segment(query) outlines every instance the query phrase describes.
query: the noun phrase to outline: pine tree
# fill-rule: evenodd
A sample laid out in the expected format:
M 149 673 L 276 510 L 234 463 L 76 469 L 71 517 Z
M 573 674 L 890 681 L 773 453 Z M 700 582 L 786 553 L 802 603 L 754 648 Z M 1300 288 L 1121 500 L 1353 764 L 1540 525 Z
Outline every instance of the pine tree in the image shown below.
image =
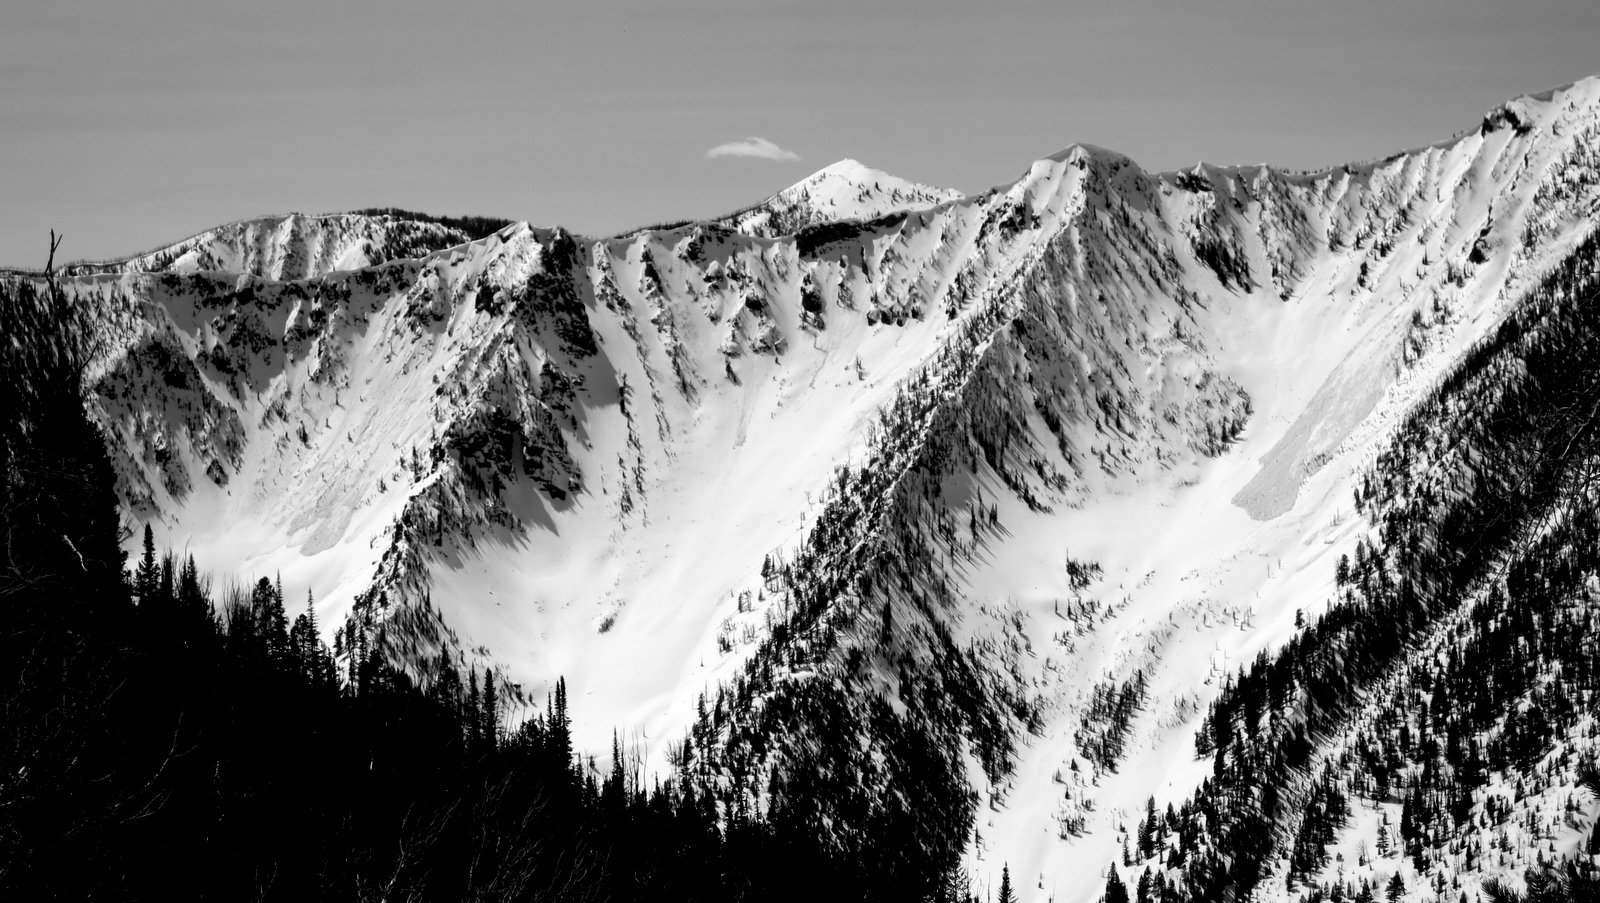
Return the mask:
M 1398 869 L 1391 878 L 1387 885 L 1385 895 L 1388 903 L 1397 903 L 1404 897 L 1406 890 L 1406 886 Z
M 482 697 L 482 718 L 479 737 L 490 750 L 496 746 L 498 737 L 497 691 L 492 670 L 486 667 L 485 670 Z
M 996 903 L 1017 903 L 1017 899 L 1012 888 L 1009 876 L 1009 868 L 1007 863 L 1003 865 L 1002 875 L 999 892 Z
M 1147 799 L 1146 813 L 1140 825 L 1138 840 L 1138 852 L 1141 859 L 1150 859 L 1155 853 L 1155 836 L 1158 830 L 1157 815 L 1153 795 Z
M 176 564 L 174 556 L 169 553 L 162 557 L 158 585 L 158 595 L 163 606 L 170 609 L 176 599 Z
M 310 656 L 307 639 L 310 627 L 306 615 L 302 613 L 296 617 L 289 631 L 289 656 L 296 673 L 309 676 L 310 672 Z
M 611 811 L 618 811 L 623 807 L 625 786 L 619 737 L 614 729 L 613 734 L 612 764 L 609 775 L 602 789 L 602 806 Z
M 187 558 L 180 571 L 176 596 L 178 607 L 186 617 L 202 620 L 209 624 L 214 624 L 212 608 L 205 589 L 202 585 L 194 558 L 191 554 Z
M 252 609 L 258 635 L 264 640 L 267 652 L 276 661 L 287 662 L 289 651 L 288 624 L 279 592 L 273 583 L 263 577 L 258 580 L 251 597 Z
M 1112 867 L 1109 871 L 1102 903 L 1130 903 L 1126 887 L 1120 878 L 1116 868 Z
M 482 722 L 482 717 L 476 667 L 471 667 L 469 671 L 469 689 L 463 721 L 464 720 L 466 731 L 466 740 L 469 747 L 476 747 L 479 739 Z
M 550 722 L 552 751 L 562 769 L 570 769 L 573 761 L 573 752 L 567 701 L 567 692 L 564 677 L 558 678 Z
M 307 609 L 305 614 L 308 624 L 308 634 L 310 645 L 310 672 L 314 682 L 318 686 L 327 688 L 336 685 L 336 670 L 332 655 L 326 646 L 320 640 L 320 630 L 316 619 L 315 604 L 312 592 L 307 590 Z
M 149 605 L 155 602 L 159 590 L 160 574 L 155 552 L 152 527 L 148 523 L 144 526 L 143 537 L 143 552 L 135 574 L 135 589 L 141 605 Z
M 333 665 L 331 657 L 321 642 L 315 614 L 314 598 L 308 590 L 305 611 L 297 616 L 289 633 L 289 658 L 295 670 L 304 677 L 309 685 L 320 688 L 332 686 L 334 681 Z

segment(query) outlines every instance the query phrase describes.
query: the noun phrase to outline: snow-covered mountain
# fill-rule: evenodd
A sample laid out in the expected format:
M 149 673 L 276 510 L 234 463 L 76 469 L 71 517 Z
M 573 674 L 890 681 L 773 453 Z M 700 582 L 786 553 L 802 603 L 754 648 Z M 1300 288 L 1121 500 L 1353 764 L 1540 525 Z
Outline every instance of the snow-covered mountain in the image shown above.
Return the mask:
M 1246 672 L 1321 641 L 1317 619 L 1371 625 L 1383 606 L 1355 604 L 1349 561 L 1402 560 L 1405 533 L 1475 521 L 1441 501 L 1471 492 L 1491 445 L 1468 427 L 1503 399 L 1485 373 L 1519 373 L 1518 335 L 1568 336 L 1572 286 L 1595 261 L 1591 235 L 1600 205 L 1600 78 L 1503 104 L 1461 137 L 1376 161 L 1305 174 L 1252 165 L 1151 174 L 1116 153 L 1081 144 L 1035 162 L 1013 183 L 974 197 L 913 184 L 845 160 L 727 220 L 598 240 L 516 222 L 478 239 L 450 225 L 390 215 L 268 218 L 224 227 L 130 260 L 67 268 L 64 289 L 92 309 L 99 342 L 89 409 L 104 428 L 130 518 L 219 573 L 280 576 L 290 590 L 313 593 L 321 622 L 371 634 L 422 674 L 439 655 L 492 660 L 534 700 L 564 674 L 578 715 L 578 744 L 601 755 L 616 725 L 657 773 L 679 770 L 736 805 L 808 821 L 849 850 L 886 837 L 961 857 L 981 890 L 1008 864 L 1022 900 L 1097 900 L 1112 862 L 1133 887 L 1142 870 L 1294 900 L 1322 881 L 1403 878 L 1408 900 L 1451 894 L 1574 848 L 1600 802 L 1576 790 L 1576 754 L 1594 747 L 1593 718 L 1556 719 L 1567 732 L 1486 777 L 1449 836 L 1440 826 L 1409 857 L 1375 854 L 1379 831 L 1397 831 L 1412 770 L 1387 767 L 1383 790 L 1348 764 L 1384 725 L 1420 729 L 1405 670 L 1470 645 L 1512 546 L 1469 548 L 1459 581 L 1423 581 L 1399 649 L 1350 681 L 1348 704 L 1296 710 L 1304 682 L 1279 683 L 1250 721 Z M 1326 785 L 1352 800 L 1312 874 L 1290 860 Z M 1221 781 L 1249 752 L 1284 769 L 1269 806 Z M 1545 500 L 1519 509 L 1504 541 L 1547 531 L 1526 518 L 1556 510 Z M 1515 849 L 1464 856 L 1462 845 L 1491 846 L 1514 805 Z M 1150 804 L 1176 807 L 1169 832 L 1142 830 Z M 1569 580 L 1563 600 L 1592 608 L 1591 578 Z M 1213 759 L 1209 735 L 1246 735 Z M 1273 760 L 1299 724 L 1318 730 Z M 1499 701 L 1515 709 L 1544 677 Z
M 775 237 L 797 233 L 811 227 L 848 220 L 871 220 L 897 213 L 928 208 L 962 199 L 961 192 L 915 183 L 867 166 L 853 159 L 845 159 L 832 164 L 759 204 L 720 220 L 721 224 L 746 234 L 763 237 Z

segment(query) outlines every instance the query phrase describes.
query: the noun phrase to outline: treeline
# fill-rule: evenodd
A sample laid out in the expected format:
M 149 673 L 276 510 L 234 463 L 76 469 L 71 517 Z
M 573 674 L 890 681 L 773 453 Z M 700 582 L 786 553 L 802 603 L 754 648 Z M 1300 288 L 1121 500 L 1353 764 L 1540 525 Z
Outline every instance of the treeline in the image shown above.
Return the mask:
M 83 413 L 83 331 L 61 295 L 17 282 L 0 285 L 0 316 L 14 340 L 0 343 L 0 461 L 0 556 L 0 898 L 159 900 L 687 900 L 898 899 L 905 868 L 886 858 L 849 859 L 823 848 L 802 822 L 765 819 L 756 809 L 723 807 L 693 786 L 641 785 L 619 750 L 604 773 L 574 754 L 564 685 L 539 715 L 508 729 L 493 675 L 441 659 L 425 687 L 384 662 L 362 630 L 341 630 L 338 655 L 322 643 L 311 604 L 297 612 L 274 581 L 214 593 L 194 561 L 159 555 L 150 537 L 129 575 L 120 543 L 118 503 L 101 436 Z

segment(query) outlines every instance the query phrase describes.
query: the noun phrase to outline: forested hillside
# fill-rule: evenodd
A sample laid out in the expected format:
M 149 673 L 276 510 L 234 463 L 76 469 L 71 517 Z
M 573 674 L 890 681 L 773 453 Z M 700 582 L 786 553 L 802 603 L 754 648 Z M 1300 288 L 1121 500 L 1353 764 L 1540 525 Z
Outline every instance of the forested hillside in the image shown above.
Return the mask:
M 569 702 L 564 682 L 532 712 L 507 710 L 514 700 L 493 672 L 441 657 L 421 684 L 371 650 L 362 632 L 338 630 L 339 658 L 323 641 L 312 598 L 287 600 L 283 584 L 261 577 L 252 584 L 203 573 L 194 558 L 158 552 L 146 527 L 141 554 L 129 562 L 119 546 L 119 507 L 102 439 L 83 409 L 85 349 L 73 342 L 73 306 L 24 282 L 0 287 L 0 317 L 20 340 L 0 344 L 0 391 L 9 416 L 0 427 L 5 559 L 0 584 L 0 895 L 8 899 L 227 900 L 744 900 L 885 899 L 907 888 L 957 900 L 962 888 L 936 864 L 883 852 L 872 865 L 821 851 L 812 836 L 747 812 L 720 812 L 691 785 L 645 778 L 636 754 L 618 738 L 604 767 L 573 748 Z

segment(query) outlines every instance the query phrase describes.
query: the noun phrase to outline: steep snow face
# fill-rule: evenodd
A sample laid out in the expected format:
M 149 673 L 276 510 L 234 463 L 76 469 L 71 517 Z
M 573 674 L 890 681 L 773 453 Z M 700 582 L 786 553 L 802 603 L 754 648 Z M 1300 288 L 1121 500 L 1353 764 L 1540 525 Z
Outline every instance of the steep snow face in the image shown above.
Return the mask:
M 685 760 L 684 733 L 694 730 L 698 779 L 765 792 L 818 765 L 816 738 L 850 736 L 858 792 L 882 810 L 919 798 L 896 745 L 910 735 L 952 755 L 948 806 L 916 839 L 957 845 L 981 887 L 1008 863 L 1025 899 L 1090 900 L 1151 794 L 1161 806 L 1191 794 L 1209 766 L 1194 760 L 1195 721 L 1230 673 L 1289 638 L 1333 596 L 1334 560 L 1369 528 L 1349 502 L 1356 473 L 1443 371 L 1516 306 L 1524 288 L 1589 230 L 1600 201 L 1600 81 L 1506 104 L 1465 137 L 1377 162 L 1300 176 L 1260 167 L 1151 174 L 1112 152 L 1080 145 L 1034 163 L 1016 183 L 970 199 L 839 163 L 732 220 L 598 242 L 518 224 L 474 243 L 440 226 L 374 218 L 285 218 L 229 226 L 127 263 L 72 271 L 67 289 L 96 308 L 105 342 L 90 408 L 106 429 L 125 502 L 162 542 L 239 577 L 273 574 L 314 593 L 323 624 L 352 618 L 421 670 L 438 654 L 490 657 L 535 699 L 565 674 L 584 746 L 600 752 L 618 726 L 658 772 Z M 843 840 L 856 828 L 825 809 L 820 815 Z
M 961 192 L 915 183 L 864 165 L 852 159 L 843 159 L 823 169 L 756 206 L 727 218 L 723 223 L 739 232 L 762 237 L 794 234 L 808 227 L 847 220 L 869 220 L 904 211 L 927 208 L 962 199 Z
M 989 566 L 969 575 L 972 593 L 1020 611 L 1033 668 L 1022 672 L 1053 716 L 1026 740 L 1014 774 L 994 788 L 998 807 L 983 814 L 969 861 L 975 873 L 993 877 L 1007 860 L 1014 879 L 1037 885 L 1040 899 L 1092 900 L 1103 887 L 1080 876 L 1117 860 L 1151 795 L 1159 808 L 1188 797 L 1210 766 L 1194 757 L 1194 721 L 1230 675 L 1261 652 L 1275 649 L 1334 597 L 1335 560 L 1370 529 L 1350 503 L 1355 478 L 1415 402 L 1519 301 L 1523 291 L 1591 229 L 1600 187 L 1597 82 L 1590 80 L 1543 97 L 1516 101 L 1487 116 L 1483 128 L 1456 141 L 1367 164 L 1299 177 L 1261 168 L 1227 170 L 1210 167 L 1160 176 L 1160 209 L 1195 288 L 1208 301 L 1206 345 L 1221 371 L 1237 381 L 1253 401 L 1252 419 L 1229 451 L 1177 480 L 1150 475 L 1095 493 L 1079 508 L 1046 517 L 1002 504 L 999 519 L 1011 532 Z M 1065 553 L 1101 566 L 1090 581 L 1044 568 Z M 1136 699 L 1124 730 L 1114 711 L 1122 698 Z

